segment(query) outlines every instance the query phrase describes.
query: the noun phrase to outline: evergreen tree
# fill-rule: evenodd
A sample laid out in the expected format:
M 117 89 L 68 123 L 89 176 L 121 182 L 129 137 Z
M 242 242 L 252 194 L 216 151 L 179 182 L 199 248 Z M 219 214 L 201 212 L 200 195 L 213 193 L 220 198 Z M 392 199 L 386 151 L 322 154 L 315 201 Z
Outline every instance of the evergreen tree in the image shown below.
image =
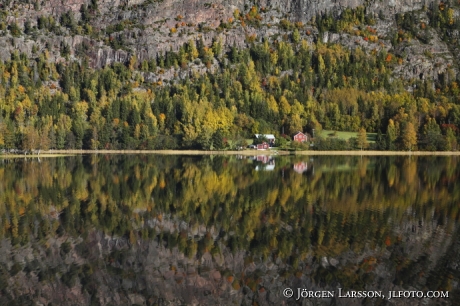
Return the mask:
M 220 150 L 224 149 L 224 140 L 223 133 L 221 129 L 219 129 L 213 134 L 212 139 L 212 145 L 214 150 Z

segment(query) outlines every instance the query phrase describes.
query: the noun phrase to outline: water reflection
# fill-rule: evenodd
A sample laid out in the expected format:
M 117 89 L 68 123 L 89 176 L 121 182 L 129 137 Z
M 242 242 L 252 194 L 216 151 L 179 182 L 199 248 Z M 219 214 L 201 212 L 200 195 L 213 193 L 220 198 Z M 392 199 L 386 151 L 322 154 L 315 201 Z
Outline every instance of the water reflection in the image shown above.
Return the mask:
M 61 158 L 3 160 L 0 164 L 0 253 L 0 304 L 16 301 L 23 305 L 31 302 L 86 305 L 93 303 L 106 305 L 149 304 L 209 304 L 278 305 L 282 303 L 298 304 L 306 301 L 284 298 L 282 294 L 285 287 L 315 290 L 419 290 L 450 290 L 450 298 L 444 300 L 452 305 L 458 297 L 460 250 L 458 221 L 460 192 L 457 183 L 460 167 L 456 157 L 288 157 L 239 158 L 223 156 L 205 157 L 93 155 Z M 316 299 L 314 303 L 348 305 L 350 300 L 335 297 Z M 389 305 L 390 301 L 382 299 L 358 299 L 356 304 Z M 392 305 L 406 302 L 392 300 Z

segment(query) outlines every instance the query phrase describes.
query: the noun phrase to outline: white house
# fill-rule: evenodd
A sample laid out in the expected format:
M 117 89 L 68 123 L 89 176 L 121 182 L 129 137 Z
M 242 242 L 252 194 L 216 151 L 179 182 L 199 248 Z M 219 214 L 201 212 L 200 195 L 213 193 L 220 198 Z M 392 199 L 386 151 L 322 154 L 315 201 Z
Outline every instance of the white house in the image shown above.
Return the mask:
M 269 146 L 273 146 L 275 144 L 275 140 L 276 140 L 274 135 L 272 134 L 255 134 L 255 136 L 257 139 L 261 138 L 265 138 L 268 142 L 271 145 Z

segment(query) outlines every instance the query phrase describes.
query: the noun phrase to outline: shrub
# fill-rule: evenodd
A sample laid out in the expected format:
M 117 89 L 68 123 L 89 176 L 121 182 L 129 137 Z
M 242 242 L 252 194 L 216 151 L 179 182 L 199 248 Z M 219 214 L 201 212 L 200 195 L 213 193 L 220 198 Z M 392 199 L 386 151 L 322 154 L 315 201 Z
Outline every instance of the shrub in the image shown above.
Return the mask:
M 290 30 L 292 27 L 292 25 L 290 21 L 286 19 L 282 19 L 280 22 L 280 25 L 282 29 L 286 30 Z
M 17 37 L 19 37 L 21 34 L 21 30 L 18 25 L 17 23 L 13 23 L 9 25 L 9 30 L 12 36 Z
M 343 139 L 337 138 L 326 138 L 326 139 L 318 137 L 315 142 L 314 145 L 314 149 L 317 150 L 324 151 L 345 150 L 349 150 L 349 146 L 348 142 Z

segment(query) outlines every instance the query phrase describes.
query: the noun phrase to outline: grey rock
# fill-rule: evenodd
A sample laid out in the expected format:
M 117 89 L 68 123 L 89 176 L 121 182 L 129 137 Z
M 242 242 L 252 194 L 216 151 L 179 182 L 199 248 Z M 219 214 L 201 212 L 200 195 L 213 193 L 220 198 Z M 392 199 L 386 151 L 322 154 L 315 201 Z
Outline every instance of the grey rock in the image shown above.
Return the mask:
M 321 265 L 323 268 L 327 268 L 329 265 L 329 263 L 327 257 L 322 257 L 321 261 Z

